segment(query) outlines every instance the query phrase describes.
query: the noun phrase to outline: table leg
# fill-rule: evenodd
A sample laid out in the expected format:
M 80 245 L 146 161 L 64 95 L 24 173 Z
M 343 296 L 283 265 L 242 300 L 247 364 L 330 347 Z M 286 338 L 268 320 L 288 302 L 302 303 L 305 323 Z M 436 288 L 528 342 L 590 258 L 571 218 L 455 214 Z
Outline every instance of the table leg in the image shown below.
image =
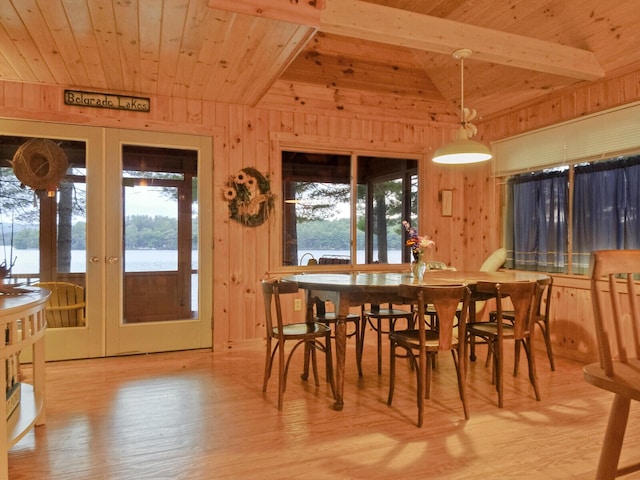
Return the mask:
M 474 323 L 476 320 L 476 302 L 472 300 L 469 304 L 468 323 Z M 476 362 L 475 345 L 475 336 L 470 336 L 468 340 L 470 347 L 470 353 L 469 358 L 472 362 Z
M 344 315 L 340 314 L 336 321 L 335 339 L 336 353 L 336 360 L 335 373 L 336 383 L 336 400 L 334 404 L 334 409 L 339 411 L 343 409 L 344 376 L 346 357 L 346 347 L 347 331 L 345 317 Z

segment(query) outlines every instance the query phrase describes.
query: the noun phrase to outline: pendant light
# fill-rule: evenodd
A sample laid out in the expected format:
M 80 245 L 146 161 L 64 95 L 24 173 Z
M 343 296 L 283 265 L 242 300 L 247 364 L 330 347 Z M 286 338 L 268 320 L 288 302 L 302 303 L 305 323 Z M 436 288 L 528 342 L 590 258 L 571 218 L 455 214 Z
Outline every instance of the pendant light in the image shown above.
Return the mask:
M 463 164 L 476 163 L 486 161 L 493 157 L 489 148 L 483 144 L 470 139 L 477 131 L 476 127 L 469 122 L 477 116 L 475 110 L 469 110 L 464 107 L 464 59 L 470 56 L 472 52 L 468 49 L 460 49 L 453 52 L 453 57 L 460 60 L 461 76 L 461 126 L 454 141 L 438 149 L 432 158 L 433 162 L 443 164 Z

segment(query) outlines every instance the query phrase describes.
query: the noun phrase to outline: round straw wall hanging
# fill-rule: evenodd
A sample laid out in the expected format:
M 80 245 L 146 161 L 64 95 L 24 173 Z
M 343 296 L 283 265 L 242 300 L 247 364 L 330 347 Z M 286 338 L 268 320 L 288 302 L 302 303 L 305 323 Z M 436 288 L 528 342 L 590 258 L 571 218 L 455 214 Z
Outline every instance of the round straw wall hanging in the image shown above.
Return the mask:
M 48 139 L 32 138 L 19 147 L 14 156 L 12 162 L 12 166 L 15 174 L 22 184 L 35 190 L 44 190 L 48 192 L 54 192 L 65 175 L 68 168 L 68 163 L 66 154 L 56 143 Z

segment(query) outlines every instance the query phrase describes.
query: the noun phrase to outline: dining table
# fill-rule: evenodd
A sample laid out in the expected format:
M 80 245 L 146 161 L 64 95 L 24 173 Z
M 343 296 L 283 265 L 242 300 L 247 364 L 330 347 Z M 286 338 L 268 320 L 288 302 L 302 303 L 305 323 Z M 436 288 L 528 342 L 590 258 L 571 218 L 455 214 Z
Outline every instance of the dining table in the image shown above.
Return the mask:
M 285 275 L 280 280 L 296 282 L 305 291 L 308 320 L 312 319 L 314 299 L 331 302 L 334 306 L 337 319 L 335 333 L 336 366 L 335 371 L 336 396 L 333 408 L 338 411 L 344 408 L 344 379 L 346 355 L 347 332 L 345 319 L 352 307 L 358 307 L 364 304 L 381 304 L 385 303 L 400 304 L 405 302 L 399 295 L 399 286 L 404 284 L 421 285 L 468 285 L 472 293 L 472 300 L 469 313 L 470 321 L 475 317 L 475 301 L 488 299 L 474 293 L 474 285 L 482 281 L 493 282 L 538 281 L 548 276 L 537 272 L 530 272 L 503 270 L 493 272 L 477 271 L 461 271 L 460 270 L 427 270 L 420 281 L 408 271 L 360 272 L 351 272 L 301 273 Z

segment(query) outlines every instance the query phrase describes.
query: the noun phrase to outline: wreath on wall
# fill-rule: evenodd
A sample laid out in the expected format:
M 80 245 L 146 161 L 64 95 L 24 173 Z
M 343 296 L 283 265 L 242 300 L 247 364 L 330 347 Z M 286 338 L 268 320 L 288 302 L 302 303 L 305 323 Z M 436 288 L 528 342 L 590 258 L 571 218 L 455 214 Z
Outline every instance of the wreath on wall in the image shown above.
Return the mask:
M 235 176 L 231 177 L 223 191 L 223 195 L 229 206 L 229 217 L 246 226 L 255 227 L 264 223 L 268 218 L 274 207 L 274 196 L 270 190 L 270 181 L 257 170 L 248 166 L 239 171 Z
M 36 191 L 41 190 L 47 191 L 48 193 L 55 192 L 60 182 L 64 177 L 68 168 L 68 163 L 66 154 L 60 146 L 51 140 L 40 138 L 32 138 L 19 147 L 16 152 L 11 163 L 15 176 L 20 180 L 21 185 L 29 187 Z

